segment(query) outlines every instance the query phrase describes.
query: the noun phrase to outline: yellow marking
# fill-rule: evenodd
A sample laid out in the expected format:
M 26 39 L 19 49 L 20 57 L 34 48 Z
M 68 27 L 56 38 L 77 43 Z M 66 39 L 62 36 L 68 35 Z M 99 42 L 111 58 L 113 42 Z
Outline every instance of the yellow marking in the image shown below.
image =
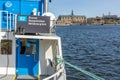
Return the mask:
M 14 75 L 13 78 L 13 80 L 16 80 L 16 75 Z
M 38 80 L 40 80 L 40 75 L 38 75 Z

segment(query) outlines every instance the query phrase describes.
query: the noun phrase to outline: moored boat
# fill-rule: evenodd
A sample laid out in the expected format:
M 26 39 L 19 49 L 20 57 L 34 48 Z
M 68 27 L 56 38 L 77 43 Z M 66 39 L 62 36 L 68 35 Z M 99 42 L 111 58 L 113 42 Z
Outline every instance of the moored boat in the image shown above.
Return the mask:
M 48 5 L 49 1 L 47 0 L 0 0 L 0 48 L 0 80 L 48 80 L 66 80 L 66 76 L 64 63 L 58 59 L 62 59 L 62 57 L 61 38 L 54 33 L 54 24 L 55 18 L 53 14 L 49 12 L 48 11 Z

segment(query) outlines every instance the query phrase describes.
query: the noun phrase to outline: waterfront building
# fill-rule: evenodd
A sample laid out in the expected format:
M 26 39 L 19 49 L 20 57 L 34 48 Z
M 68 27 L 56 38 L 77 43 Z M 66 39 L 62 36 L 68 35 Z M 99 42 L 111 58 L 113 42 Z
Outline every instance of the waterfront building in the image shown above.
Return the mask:
M 104 15 L 104 13 L 102 19 L 103 19 L 105 23 L 103 24 L 120 24 L 120 18 L 116 15 L 112 15 L 109 13 L 108 15 Z
M 84 16 L 78 15 L 74 15 L 74 13 L 72 9 L 71 15 L 60 15 L 57 20 L 56 24 L 59 25 L 77 25 L 86 24 L 87 22 L 87 18 Z
M 102 18 L 102 17 L 95 16 L 97 17 L 93 18 L 87 18 L 87 24 L 95 24 L 99 25 L 100 24 L 104 24 L 105 23 L 103 19 Z

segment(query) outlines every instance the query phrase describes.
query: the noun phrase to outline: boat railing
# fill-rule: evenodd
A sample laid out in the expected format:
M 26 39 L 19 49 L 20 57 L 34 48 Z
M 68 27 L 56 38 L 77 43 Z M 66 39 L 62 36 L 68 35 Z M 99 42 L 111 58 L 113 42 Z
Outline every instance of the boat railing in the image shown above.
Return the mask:
M 17 17 L 17 15 L 12 13 L 8 13 L 10 12 L 4 10 L 0 10 L 0 32 L 7 31 L 12 31 L 12 30 L 16 31 Z
M 47 77 L 47 78 L 42 79 L 45 80 L 52 80 L 50 79 L 55 80 L 61 79 L 59 78 L 62 77 L 60 78 L 66 80 L 66 75 L 64 69 L 65 71 L 64 67 L 62 68 L 52 75 Z

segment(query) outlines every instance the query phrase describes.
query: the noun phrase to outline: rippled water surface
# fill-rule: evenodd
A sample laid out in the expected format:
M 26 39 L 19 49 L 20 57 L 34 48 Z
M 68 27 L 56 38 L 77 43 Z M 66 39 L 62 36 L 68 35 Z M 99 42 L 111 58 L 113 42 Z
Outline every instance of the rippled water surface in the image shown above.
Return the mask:
M 64 59 L 69 62 L 75 65 L 93 73 L 99 76 L 104 78 L 106 80 L 120 80 L 120 26 L 70 26 L 68 27 L 56 27 L 56 33 L 61 37 L 62 41 L 62 46 Z M 93 79 L 87 76 L 82 73 L 75 70 L 66 65 L 66 71 L 68 76 L 68 80 L 93 80 Z

